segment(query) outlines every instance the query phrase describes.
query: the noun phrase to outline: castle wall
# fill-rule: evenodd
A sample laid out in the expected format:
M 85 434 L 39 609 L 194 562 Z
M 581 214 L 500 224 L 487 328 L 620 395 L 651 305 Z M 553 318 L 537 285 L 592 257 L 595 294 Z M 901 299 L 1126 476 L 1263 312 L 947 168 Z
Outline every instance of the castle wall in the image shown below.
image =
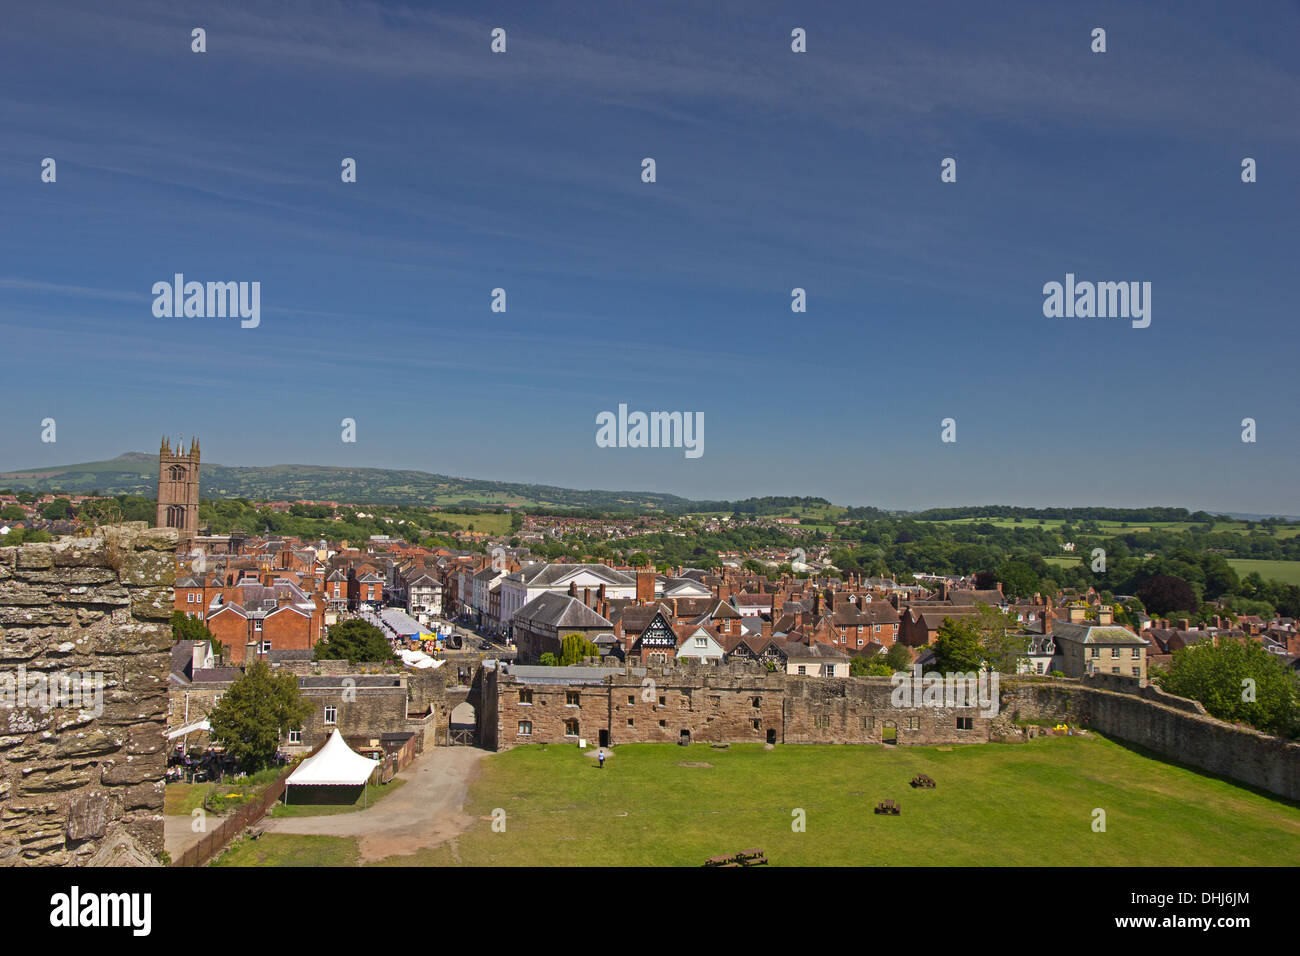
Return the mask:
M 124 840 L 146 858 L 163 850 L 163 778 L 174 571 L 177 533 L 138 522 L 102 530 L 94 537 L 0 548 L 0 689 L 8 696 L 0 705 L 0 865 L 85 865 L 107 843 Z M 71 688 L 59 680 L 87 679 L 86 697 L 69 700 Z M 42 686 L 55 689 L 57 699 L 34 696 Z M 27 684 L 25 701 L 18 696 L 19 683 Z M 102 694 L 95 700 L 96 674 Z

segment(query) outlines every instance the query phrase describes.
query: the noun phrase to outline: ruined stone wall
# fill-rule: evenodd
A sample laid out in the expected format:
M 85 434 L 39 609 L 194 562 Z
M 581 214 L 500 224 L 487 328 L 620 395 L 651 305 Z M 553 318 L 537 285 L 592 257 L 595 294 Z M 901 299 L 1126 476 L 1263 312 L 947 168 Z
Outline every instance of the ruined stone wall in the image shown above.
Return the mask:
M 150 529 L 140 521 L 101 530 L 92 537 L 0 548 L 0 688 L 6 696 L 0 704 L 0 863 L 11 865 L 78 865 L 119 860 L 110 851 L 146 859 L 163 851 L 163 778 L 173 587 L 177 534 L 174 529 Z M 52 689 L 54 698 L 40 696 L 41 687 Z M 86 696 L 71 699 L 74 686 Z
M 1107 689 L 1110 685 L 1090 679 L 1078 682 L 1030 683 L 1004 686 L 1003 711 L 1013 719 L 1038 720 L 1068 719 L 1106 735 L 1138 745 L 1164 757 L 1251 785 L 1291 800 L 1300 800 L 1300 743 L 1286 741 L 1198 713 L 1200 704 L 1171 696 L 1153 687 L 1141 688 L 1131 680 L 1127 692 Z
M 879 744 L 884 742 L 886 729 L 893 727 L 898 745 L 975 743 L 986 742 L 990 739 L 990 719 L 977 705 L 944 707 L 915 706 L 903 707 L 893 706 L 890 677 L 827 678 L 790 676 L 787 682 L 784 741 L 788 743 L 843 744 Z
M 600 731 L 606 731 L 610 745 L 625 743 L 677 743 L 685 730 L 693 742 L 766 742 L 770 730 L 780 742 L 785 676 L 748 668 L 649 668 L 626 671 L 589 685 L 520 683 L 511 674 L 489 675 L 484 692 L 497 698 L 494 709 L 497 750 L 534 742 L 564 742 L 584 738 L 594 745 L 601 741 Z M 578 721 L 578 735 L 567 734 L 566 722 Z M 520 733 L 520 723 L 531 725 L 530 734 Z M 490 728 L 484 734 L 485 740 L 493 735 Z M 576 695 L 577 704 L 570 703 L 570 695 Z

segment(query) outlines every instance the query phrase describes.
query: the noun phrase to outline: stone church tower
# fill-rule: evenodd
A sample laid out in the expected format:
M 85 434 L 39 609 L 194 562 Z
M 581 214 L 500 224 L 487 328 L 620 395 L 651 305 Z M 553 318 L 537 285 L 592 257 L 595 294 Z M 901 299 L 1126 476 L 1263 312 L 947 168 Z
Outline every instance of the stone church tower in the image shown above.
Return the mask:
M 198 440 L 193 438 L 188 453 L 180 441 L 174 450 L 165 436 L 160 447 L 156 526 L 178 528 L 182 542 L 194 537 L 198 531 L 200 453 Z

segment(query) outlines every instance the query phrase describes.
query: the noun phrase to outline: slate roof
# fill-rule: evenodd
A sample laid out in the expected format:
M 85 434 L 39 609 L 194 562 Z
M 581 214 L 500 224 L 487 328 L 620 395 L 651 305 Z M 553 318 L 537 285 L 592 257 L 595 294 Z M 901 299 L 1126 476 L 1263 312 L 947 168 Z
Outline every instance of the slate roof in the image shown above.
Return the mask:
M 553 592 L 545 592 L 522 606 L 512 616 L 513 621 L 555 628 L 611 628 L 613 623 L 585 605 L 578 599 L 570 595 Z

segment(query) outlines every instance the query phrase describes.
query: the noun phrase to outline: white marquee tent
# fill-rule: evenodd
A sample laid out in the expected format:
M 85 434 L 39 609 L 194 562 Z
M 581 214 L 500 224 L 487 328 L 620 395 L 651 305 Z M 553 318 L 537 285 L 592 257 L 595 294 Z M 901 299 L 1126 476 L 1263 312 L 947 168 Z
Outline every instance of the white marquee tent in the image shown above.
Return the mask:
M 286 800 L 288 786 L 364 786 L 378 765 L 376 761 L 351 751 L 337 727 L 319 752 L 303 761 L 290 775 L 286 781 Z

